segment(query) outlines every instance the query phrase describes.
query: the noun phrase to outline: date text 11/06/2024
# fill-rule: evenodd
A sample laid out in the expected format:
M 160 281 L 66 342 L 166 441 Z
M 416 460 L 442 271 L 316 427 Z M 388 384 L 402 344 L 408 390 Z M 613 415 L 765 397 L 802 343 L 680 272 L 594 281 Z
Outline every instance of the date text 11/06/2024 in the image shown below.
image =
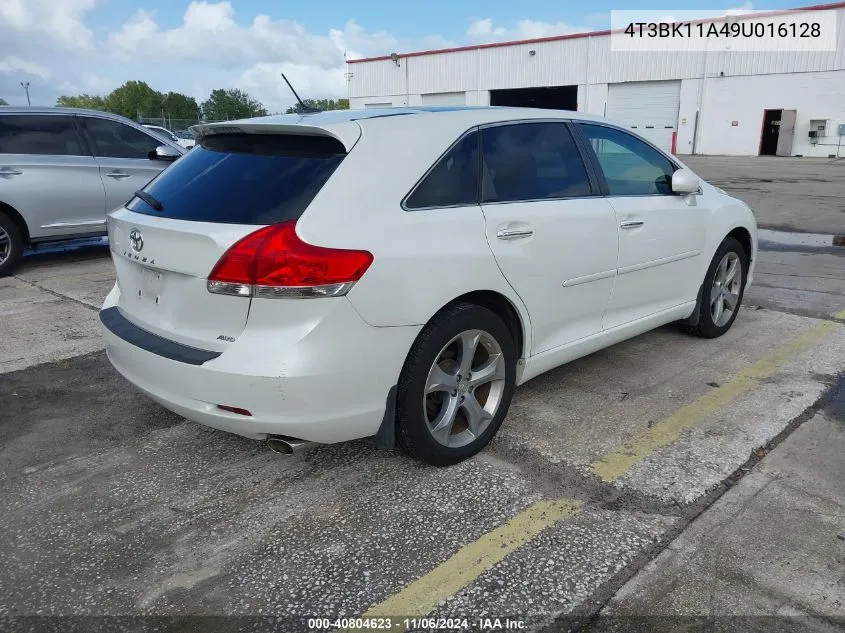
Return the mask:
M 660 22 L 630 22 L 623 32 L 631 37 L 664 38 L 779 38 L 819 38 L 821 34 L 821 25 L 816 22 L 796 22 L 776 24 L 772 22 L 737 21 L 721 23 L 689 22 L 668 23 Z

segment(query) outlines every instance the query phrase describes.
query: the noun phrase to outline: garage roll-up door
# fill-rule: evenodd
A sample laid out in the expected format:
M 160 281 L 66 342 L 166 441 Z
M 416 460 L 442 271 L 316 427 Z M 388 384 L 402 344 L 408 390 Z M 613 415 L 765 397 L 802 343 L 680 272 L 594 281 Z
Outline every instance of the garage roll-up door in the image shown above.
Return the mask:
M 447 92 L 445 93 L 430 93 L 421 95 L 421 100 L 423 105 L 438 106 L 445 106 L 466 105 L 466 92 Z
M 671 151 L 673 134 L 677 129 L 680 101 L 680 81 L 647 81 L 612 84 L 608 86 L 607 117 L 632 129 L 666 151 Z

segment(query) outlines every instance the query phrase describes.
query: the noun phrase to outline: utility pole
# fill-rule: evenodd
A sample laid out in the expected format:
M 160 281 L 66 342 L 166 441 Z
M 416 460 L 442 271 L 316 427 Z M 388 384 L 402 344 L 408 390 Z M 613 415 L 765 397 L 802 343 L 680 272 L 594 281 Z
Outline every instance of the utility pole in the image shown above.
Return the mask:
M 27 101 L 28 106 L 31 106 L 29 91 L 30 82 L 20 82 L 20 84 L 24 89 L 26 93 Z

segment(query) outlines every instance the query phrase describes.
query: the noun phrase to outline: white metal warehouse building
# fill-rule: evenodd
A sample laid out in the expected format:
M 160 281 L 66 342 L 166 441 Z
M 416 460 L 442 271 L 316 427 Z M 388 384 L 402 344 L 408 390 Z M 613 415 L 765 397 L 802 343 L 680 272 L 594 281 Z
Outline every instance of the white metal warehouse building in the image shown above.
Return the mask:
M 836 51 L 800 50 L 783 51 L 671 50 L 626 52 L 611 49 L 611 31 L 606 31 L 411 53 L 394 53 L 380 57 L 348 61 L 347 76 L 351 108 L 433 105 L 513 105 L 567 109 L 606 116 L 637 131 L 665 149 L 681 154 L 730 155 L 845 156 L 845 79 L 845 2 L 808 8 L 835 24 Z

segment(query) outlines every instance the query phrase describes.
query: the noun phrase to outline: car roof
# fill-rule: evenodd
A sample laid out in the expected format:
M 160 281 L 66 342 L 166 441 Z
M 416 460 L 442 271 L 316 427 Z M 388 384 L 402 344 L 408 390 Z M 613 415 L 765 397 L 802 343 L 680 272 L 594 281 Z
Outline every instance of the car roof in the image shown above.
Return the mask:
M 317 126 L 403 115 L 416 115 L 422 117 L 434 116 L 439 117 L 459 116 L 463 117 L 476 115 L 485 120 L 499 116 L 504 120 L 523 117 L 528 118 L 601 118 L 573 111 L 501 106 L 412 106 L 410 107 L 393 107 L 346 110 L 323 111 L 313 113 L 273 115 L 240 120 L 203 124 L 203 127 L 222 126 L 248 121 L 252 124 L 278 125 L 308 125 Z
M 96 116 L 104 118 L 127 122 L 137 125 L 137 123 L 123 116 L 103 111 L 82 108 L 62 107 L 22 106 L 0 106 L 0 114 L 48 114 L 83 115 Z
M 348 151 L 360 137 L 362 128 L 388 119 L 396 122 L 397 118 L 412 117 L 415 126 L 421 124 L 438 125 L 472 126 L 490 123 L 529 119 L 561 119 L 602 120 L 601 117 L 572 111 L 496 106 L 418 106 L 408 107 L 375 108 L 356 110 L 339 110 L 311 113 L 274 115 L 222 122 L 202 123 L 190 128 L 197 137 L 219 133 L 237 132 L 258 133 L 283 133 L 333 137 L 342 142 Z

